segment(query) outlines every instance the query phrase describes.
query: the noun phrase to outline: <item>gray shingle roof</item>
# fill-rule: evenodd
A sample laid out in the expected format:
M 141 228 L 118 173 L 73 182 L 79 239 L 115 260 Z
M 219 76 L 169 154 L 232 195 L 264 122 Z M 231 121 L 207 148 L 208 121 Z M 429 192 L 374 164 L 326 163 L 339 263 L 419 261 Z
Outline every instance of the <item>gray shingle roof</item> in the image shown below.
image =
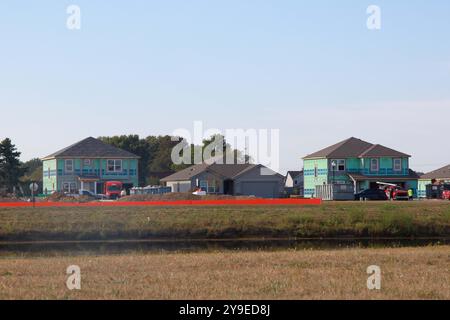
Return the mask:
M 251 164 L 208 164 L 204 163 L 202 164 L 194 165 L 190 167 L 183 170 L 177 172 L 160 180 L 164 182 L 173 181 L 187 181 L 191 179 L 199 174 L 207 171 L 217 173 L 225 179 L 233 179 L 254 168 L 261 165 Z
M 445 167 L 432 171 L 421 176 L 420 179 L 450 179 L 450 165 L 445 166 Z
M 289 175 L 293 178 L 297 177 L 298 176 L 304 172 L 302 171 L 289 171 L 288 170 L 287 175 Z
M 119 148 L 115 147 L 100 140 L 96 139 L 92 137 L 89 137 L 72 145 L 45 157 L 44 160 L 48 159 L 57 158 L 119 158 L 138 159 L 139 156 Z
M 164 182 L 169 181 L 185 181 L 189 180 L 193 177 L 205 171 L 209 165 L 204 163 L 202 164 L 194 165 L 185 169 L 179 171 L 173 174 L 162 179 L 160 180 Z
M 234 178 L 240 175 L 244 172 L 248 170 L 252 169 L 258 165 L 252 164 L 212 164 L 208 169 L 220 174 L 222 176 L 229 179 Z
M 373 144 L 362 140 L 357 138 L 352 137 L 350 138 L 328 147 L 311 154 L 305 157 L 304 159 L 322 158 L 346 158 L 353 157 L 357 158 L 370 157 L 410 157 L 410 155 L 388 148 L 378 144 Z

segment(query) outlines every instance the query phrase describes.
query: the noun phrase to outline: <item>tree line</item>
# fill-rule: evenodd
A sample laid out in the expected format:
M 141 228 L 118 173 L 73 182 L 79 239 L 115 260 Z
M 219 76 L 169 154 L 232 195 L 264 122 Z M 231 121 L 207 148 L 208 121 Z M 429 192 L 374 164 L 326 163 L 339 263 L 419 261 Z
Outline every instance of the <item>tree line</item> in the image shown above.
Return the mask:
M 221 135 L 214 135 L 209 138 L 202 141 L 202 145 L 189 144 L 181 137 L 177 140 L 173 140 L 171 136 L 149 136 L 145 138 L 141 138 L 137 135 L 119 135 L 121 136 L 103 137 L 98 138 L 107 143 L 135 154 L 140 157 L 139 166 L 139 183 L 141 186 L 150 185 L 158 185 L 161 178 L 162 178 L 185 168 L 190 167 L 191 163 L 174 164 L 172 160 L 172 152 L 175 146 L 181 143 L 189 147 L 190 159 L 194 160 L 194 155 L 196 151 L 202 154 L 205 149 L 213 143 L 219 141 L 220 145 L 217 147 L 222 149 L 224 159 L 231 152 L 235 160 L 250 161 L 242 152 L 234 149 L 226 141 L 225 137 Z M 202 160 L 206 160 L 209 157 L 213 157 L 217 154 L 214 151 Z

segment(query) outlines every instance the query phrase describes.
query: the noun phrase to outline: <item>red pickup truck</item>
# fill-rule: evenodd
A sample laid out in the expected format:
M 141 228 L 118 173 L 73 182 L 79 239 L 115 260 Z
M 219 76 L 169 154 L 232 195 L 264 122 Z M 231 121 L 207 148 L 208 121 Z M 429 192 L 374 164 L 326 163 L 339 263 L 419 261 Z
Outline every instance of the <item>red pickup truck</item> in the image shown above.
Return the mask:
M 123 183 L 119 181 L 108 181 L 104 183 L 104 193 L 108 199 L 117 199 L 120 197 L 122 189 L 123 189 Z

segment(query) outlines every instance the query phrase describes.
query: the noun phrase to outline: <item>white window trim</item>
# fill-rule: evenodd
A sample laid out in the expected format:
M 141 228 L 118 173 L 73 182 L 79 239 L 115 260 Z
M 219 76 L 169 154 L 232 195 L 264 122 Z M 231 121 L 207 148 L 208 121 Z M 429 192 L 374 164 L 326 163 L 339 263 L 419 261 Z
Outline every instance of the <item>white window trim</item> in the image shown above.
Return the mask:
M 64 182 L 63 185 L 63 191 L 66 192 L 65 190 L 66 190 L 65 186 L 67 185 L 68 186 L 67 191 L 69 193 L 75 193 L 73 192 L 77 191 L 77 184 L 74 182 Z M 72 186 L 74 186 L 73 190 L 72 187 Z
M 72 173 L 74 172 L 74 160 L 72 159 L 65 159 L 64 168 L 65 168 L 65 172 Z M 69 170 L 67 169 L 68 165 L 66 164 L 69 162 L 71 162 L 71 170 Z
M 402 159 L 400 158 L 394 158 L 393 161 L 393 170 L 396 172 L 401 172 L 403 168 L 403 166 Z M 396 161 L 400 162 L 399 163 L 399 169 L 396 168 Z
M 200 180 L 199 185 L 200 189 L 206 188 L 206 190 L 202 190 L 208 192 L 208 181 L 206 180 Z
M 370 170 L 371 172 L 375 172 L 379 171 L 380 165 L 380 160 L 377 158 L 372 158 L 370 161 Z M 376 162 L 376 169 L 373 168 L 373 163 L 374 159 Z
M 332 171 L 338 172 L 342 171 L 346 171 L 346 160 L 344 159 L 333 159 L 331 162 L 331 163 L 336 162 L 336 166 L 334 169 L 332 166 Z M 343 165 L 344 169 L 343 170 L 339 170 L 340 162 L 342 163 L 343 161 Z
M 214 194 L 218 192 L 218 189 L 216 185 L 216 181 L 215 180 L 211 181 L 211 185 L 209 180 L 200 180 L 199 187 L 202 188 L 206 188 L 206 192 L 209 194 Z M 215 191 L 210 191 L 210 189 L 214 190 Z M 201 186 L 203 185 L 201 184 L 206 184 L 206 187 L 205 185 Z
M 123 163 L 122 159 L 108 159 L 106 163 L 106 166 L 107 172 L 112 172 L 110 173 L 118 172 L 122 172 L 123 170 Z M 115 164 L 113 165 L 114 169 L 113 170 L 109 170 L 109 163 L 111 161 Z M 120 170 L 116 170 L 117 164 L 116 166 L 116 162 L 120 162 Z

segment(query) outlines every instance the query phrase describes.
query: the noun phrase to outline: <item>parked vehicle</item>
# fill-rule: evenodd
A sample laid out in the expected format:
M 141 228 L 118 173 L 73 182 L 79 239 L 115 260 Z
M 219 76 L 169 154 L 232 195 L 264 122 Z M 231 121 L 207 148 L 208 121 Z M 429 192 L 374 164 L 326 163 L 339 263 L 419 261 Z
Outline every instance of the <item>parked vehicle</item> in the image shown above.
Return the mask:
M 207 192 L 202 190 L 201 188 L 197 188 L 193 193 L 193 195 L 202 196 L 206 196 L 207 194 Z
M 409 191 L 403 188 L 398 185 L 394 184 L 379 182 L 377 182 L 377 184 L 384 187 L 384 191 L 389 201 L 389 199 L 396 200 L 404 200 L 408 201 L 410 198 Z
M 104 183 L 104 193 L 108 199 L 116 199 L 120 198 L 123 187 L 123 183 L 119 181 L 108 181 Z
M 388 197 L 384 191 L 380 189 L 367 189 L 363 191 L 356 194 L 355 195 L 355 200 L 367 200 L 384 201 L 388 200 Z
M 80 190 L 80 195 L 84 196 L 88 196 L 96 199 L 101 200 L 105 198 L 105 195 L 98 194 L 94 194 L 93 192 L 86 190 Z
M 393 200 L 404 200 L 408 201 L 409 200 L 409 196 L 408 191 L 402 188 L 398 187 L 394 187 L 393 190 Z
M 450 200 L 450 184 L 444 184 L 442 190 L 443 188 L 442 193 L 442 199 L 446 200 Z

